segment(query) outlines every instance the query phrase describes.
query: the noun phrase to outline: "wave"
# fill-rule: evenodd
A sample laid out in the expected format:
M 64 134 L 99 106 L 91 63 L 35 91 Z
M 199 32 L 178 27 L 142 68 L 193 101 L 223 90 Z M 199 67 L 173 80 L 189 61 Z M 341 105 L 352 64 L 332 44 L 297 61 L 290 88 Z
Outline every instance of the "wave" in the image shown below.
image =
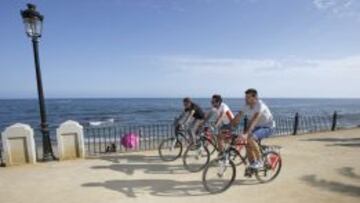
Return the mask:
M 99 126 L 110 125 L 114 123 L 115 121 L 115 119 L 113 118 L 108 119 L 103 121 L 90 121 L 87 123 L 91 126 Z

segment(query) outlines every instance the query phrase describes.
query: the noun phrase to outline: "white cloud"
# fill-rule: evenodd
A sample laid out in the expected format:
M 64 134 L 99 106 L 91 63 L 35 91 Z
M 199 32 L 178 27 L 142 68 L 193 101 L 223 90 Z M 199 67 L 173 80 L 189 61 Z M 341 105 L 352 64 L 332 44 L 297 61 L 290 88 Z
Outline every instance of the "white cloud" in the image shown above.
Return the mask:
M 152 65 L 161 69 L 161 84 L 155 88 L 163 89 L 174 89 L 173 94 L 204 96 L 218 92 L 230 97 L 237 97 L 241 96 L 244 89 L 251 87 L 257 88 L 261 91 L 263 96 L 274 97 L 360 97 L 360 89 L 355 87 L 360 87 L 360 55 L 339 58 L 327 59 L 303 59 L 295 57 L 291 57 L 282 59 L 255 59 L 233 58 L 218 58 L 186 56 L 174 56 L 150 57 Z
M 360 1 L 358 0 L 313 0 L 313 3 L 315 7 L 321 11 L 325 12 L 332 15 L 342 18 L 353 18 L 360 21 Z
M 249 69 L 257 71 L 275 71 L 280 70 L 303 69 L 326 68 L 342 69 L 347 68 L 351 68 L 360 69 L 360 55 L 346 57 L 334 59 L 303 59 L 295 57 L 292 57 L 280 59 L 255 59 L 233 58 L 220 58 L 198 57 L 175 56 L 159 57 L 156 59 L 164 65 L 176 68 L 177 69 L 181 69 L 185 71 L 190 70 L 203 70 L 222 69 L 235 71 L 236 70 L 242 70 Z
M 328 9 L 332 7 L 336 6 L 336 0 L 314 0 L 313 2 L 316 7 L 317 8 L 322 10 L 324 9 Z

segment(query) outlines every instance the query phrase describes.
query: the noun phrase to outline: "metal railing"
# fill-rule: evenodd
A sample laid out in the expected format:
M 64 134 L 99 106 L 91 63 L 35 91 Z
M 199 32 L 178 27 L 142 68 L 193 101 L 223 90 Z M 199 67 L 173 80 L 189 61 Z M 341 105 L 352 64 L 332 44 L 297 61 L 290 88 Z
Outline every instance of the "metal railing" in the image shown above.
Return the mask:
M 121 139 L 126 135 L 130 133 L 136 134 L 140 137 L 139 141 L 140 141 L 139 145 L 133 151 L 139 151 L 152 150 L 157 148 L 157 147 L 163 139 L 168 138 L 174 135 L 174 126 L 171 124 L 161 124 L 147 125 L 141 126 L 139 125 L 125 126 L 114 124 L 113 125 L 90 127 L 92 126 L 85 127 L 85 142 L 87 151 L 89 155 L 95 154 L 113 152 L 125 152 L 128 150 L 121 145 Z
M 122 126 L 118 124 L 103 126 L 95 126 L 97 127 L 89 126 L 85 127 L 85 143 L 89 155 L 93 155 L 105 153 L 118 152 L 127 152 L 128 150 L 121 145 L 121 140 L 126 134 L 133 133 L 140 137 L 140 142 L 138 147 L 132 151 L 137 151 L 156 150 L 162 140 L 169 137 L 174 136 L 174 125 L 165 123 L 163 124 L 159 124 L 139 126 L 134 125 L 132 126 Z M 308 116 L 297 113 L 292 117 L 279 116 L 275 117 L 276 126 L 274 136 L 296 135 L 301 134 L 328 131 L 333 131 L 337 129 L 359 127 L 360 123 L 360 114 L 355 114 L 339 115 L 335 111 L 333 115 L 326 115 Z M 236 132 L 242 132 L 247 123 L 247 118 L 245 118 Z

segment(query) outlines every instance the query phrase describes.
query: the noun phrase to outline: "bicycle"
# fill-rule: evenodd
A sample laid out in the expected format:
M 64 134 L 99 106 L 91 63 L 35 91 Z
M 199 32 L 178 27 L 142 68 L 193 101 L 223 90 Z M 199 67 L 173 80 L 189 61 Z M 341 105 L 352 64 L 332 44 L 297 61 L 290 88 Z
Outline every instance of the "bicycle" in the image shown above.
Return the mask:
M 214 127 L 210 126 L 211 127 L 205 127 L 203 128 L 197 141 L 191 145 L 188 146 L 184 153 L 183 158 L 183 162 L 185 169 L 191 172 L 198 172 L 205 168 L 209 162 L 211 156 L 215 151 L 220 152 L 220 150 L 218 146 L 218 142 L 217 138 L 214 133 L 215 132 Z M 231 151 L 231 160 L 238 165 L 242 164 L 242 160 L 246 158 L 246 151 L 242 151 L 243 147 L 239 146 L 236 151 Z M 228 133 L 232 133 L 229 131 L 224 131 L 221 133 Z
M 180 125 L 176 125 L 175 129 L 175 133 L 174 136 L 163 140 L 160 144 L 158 148 L 159 155 L 162 160 L 165 161 L 173 161 L 177 159 L 182 155 L 183 147 L 183 139 L 189 146 L 192 142 L 191 140 L 186 137 L 188 133 L 185 127 L 185 126 Z
M 210 159 L 210 155 L 214 153 L 216 151 L 218 151 L 217 139 L 214 133 L 215 132 L 214 127 L 210 126 L 204 126 L 200 131 L 200 133 L 196 141 L 187 147 L 184 153 L 183 158 L 183 162 L 184 168 L 191 172 L 196 172 L 200 171 L 208 164 Z
M 204 169 L 202 179 L 203 184 L 206 190 L 211 193 L 218 193 L 226 191 L 230 187 L 234 181 L 236 177 L 236 167 L 234 163 L 231 159 L 231 151 L 235 151 L 237 146 L 247 146 L 246 140 L 238 139 L 237 140 L 237 136 L 232 136 L 230 144 L 226 148 L 223 154 L 210 162 Z M 269 182 L 275 179 L 279 174 L 281 170 L 282 164 L 282 160 L 279 152 L 280 146 L 272 146 L 262 145 L 261 140 L 258 143 L 260 150 L 262 159 L 264 163 L 264 167 L 260 169 L 252 169 L 248 167 L 249 165 L 248 161 L 245 159 L 242 160 L 246 167 L 245 171 L 244 176 L 250 178 L 253 176 L 261 183 Z

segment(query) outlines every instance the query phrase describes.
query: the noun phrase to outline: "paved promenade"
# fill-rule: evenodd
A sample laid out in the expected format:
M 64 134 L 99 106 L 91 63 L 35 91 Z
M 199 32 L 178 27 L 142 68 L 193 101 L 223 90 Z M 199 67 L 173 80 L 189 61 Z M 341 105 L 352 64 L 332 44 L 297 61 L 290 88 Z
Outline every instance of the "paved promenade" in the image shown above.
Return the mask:
M 259 203 L 266 202 L 287 203 L 291 202 L 308 203 L 341 203 L 360 202 L 360 129 L 333 132 L 275 138 L 265 142 L 282 146 L 283 167 L 279 176 L 275 181 L 265 184 L 260 184 L 252 179 L 243 178 L 243 167 L 238 167 L 238 173 L 236 182 L 230 189 L 221 194 L 211 195 L 204 191 L 201 181 L 201 173 L 189 173 L 183 169 L 181 161 L 166 163 L 159 160 L 156 151 L 150 152 L 123 154 L 76 161 L 42 163 L 31 166 L 22 166 L 7 168 L 0 168 L 0 203 L 74 203 L 131 203 L 135 202 L 148 203 L 175 203 L 179 202 L 198 203 L 220 202 L 225 203 L 240 202 Z

